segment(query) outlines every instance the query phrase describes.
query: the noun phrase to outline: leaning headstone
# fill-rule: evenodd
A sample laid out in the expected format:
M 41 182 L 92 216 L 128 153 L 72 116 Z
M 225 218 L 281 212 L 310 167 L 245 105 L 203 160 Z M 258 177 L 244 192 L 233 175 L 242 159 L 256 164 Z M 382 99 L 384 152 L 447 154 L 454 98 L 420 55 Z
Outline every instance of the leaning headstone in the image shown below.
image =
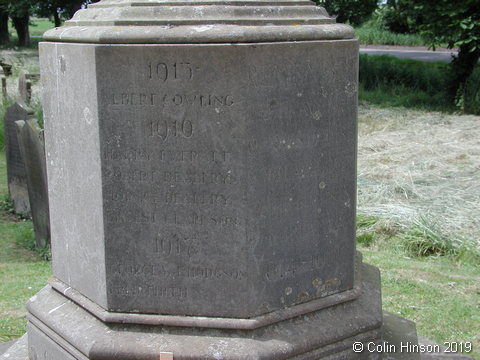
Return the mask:
M 26 70 L 21 70 L 19 74 L 18 81 L 18 85 L 19 101 L 29 104 L 31 100 L 32 90 L 32 85 L 31 81 L 28 77 L 28 72 L 24 71 Z
M 0 74 L 0 79 L 2 91 L 2 95 L 3 99 L 6 99 L 8 96 L 7 88 L 7 84 L 6 77 L 2 74 Z
M 39 248 L 43 248 L 49 244 L 50 235 L 49 230 L 49 214 L 47 188 L 46 170 L 44 144 L 43 130 L 38 125 L 37 120 L 34 118 L 25 121 L 21 120 L 16 122 L 17 128 L 18 139 L 23 160 L 25 164 L 29 198 L 31 213 L 35 231 L 36 245 Z
M 381 344 L 383 327 L 378 269 L 364 264 L 355 250 L 356 127 L 358 46 L 352 27 L 336 23 L 323 9 L 306 0 L 179 1 L 104 0 L 78 12 L 64 27 L 48 31 L 40 45 L 54 279 L 28 303 L 29 358 L 68 359 L 157 359 L 173 354 L 173 359 L 380 359 L 381 353 L 354 353 L 352 343 Z
M 32 117 L 34 111 L 23 103 L 17 102 L 8 107 L 4 119 L 4 136 L 6 156 L 7 166 L 7 175 L 9 194 L 10 198 L 13 202 L 14 210 L 16 214 L 26 214 L 30 213 L 30 205 L 29 201 L 26 171 L 24 162 L 20 151 L 15 122 L 18 120 L 26 120 Z

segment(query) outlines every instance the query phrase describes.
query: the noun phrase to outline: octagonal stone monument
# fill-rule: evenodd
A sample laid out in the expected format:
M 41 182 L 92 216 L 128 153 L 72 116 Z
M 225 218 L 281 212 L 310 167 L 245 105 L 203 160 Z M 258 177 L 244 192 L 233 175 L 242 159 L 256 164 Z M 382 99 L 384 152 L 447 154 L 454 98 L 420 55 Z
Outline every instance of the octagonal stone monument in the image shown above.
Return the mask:
M 40 46 L 54 280 L 29 302 L 29 353 L 31 359 L 158 359 L 161 353 L 172 353 L 175 359 L 377 359 L 379 354 L 353 354 L 352 342 L 380 341 L 382 321 L 378 270 L 365 265 L 355 253 L 356 129 L 358 45 L 351 27 L 337 23 L 311 1 L 221 0 L 103 0 L 76 14 L 65 26 L 47 32 Z

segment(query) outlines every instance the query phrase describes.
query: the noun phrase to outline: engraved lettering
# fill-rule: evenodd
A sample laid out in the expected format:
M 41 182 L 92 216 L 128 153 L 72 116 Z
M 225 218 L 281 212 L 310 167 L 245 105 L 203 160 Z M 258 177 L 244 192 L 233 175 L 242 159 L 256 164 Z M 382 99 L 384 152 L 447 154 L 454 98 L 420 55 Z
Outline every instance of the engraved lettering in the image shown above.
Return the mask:
M 175 234 L 168 236 L 162 236 L 161 234 L 157 234 L 155 241 L 154 252 L 162 257 L 179 256 L 185 255 L 190 258 L 198 254 L 198 248 L 194 245 L 199 241 L 195 239 L 191 239 Z
M 136 276 L 144 278 L 162 278 L 172 280 L 180 280 L 184 279 L 195 280 L 213 280 L 220 281 L 224 280 L 233 281 L 240 281 L 246 279 L 246 272 L 239 269 L 221 266 L 213 268 L 201 265 L 195 266 L 182 265 L 178 266 L 173 264 L 169 268 L 161 264 L 133 264 L 115 263 L 113 267 L 115 274 L 119 276 Z M 132 290 L 133 291 L 143 291 L 141 290 Z
M 136 286 L 114 287 L 109 288 L 109 294 L 127 297 L 147 296 L 154 297 L 181 298 L 188 298 L 188 289 L 180 287 L 163 287 L 152 285 L 143 287 L 141 286 Z
M 225 107 L 231 107 L 235 105 L 233 96 L 229 94 L 225 95 L 215 94 L 198 94 L 172 93 L 168 94 L 146 93 L 124 92 L 120 93 L 115 93 L 111 95 L 111 104 L 118 106 L 132 106 L 136 107 L 141 106 L 155 106 L 162 105 L 165 107 L 171 106 L 176 107 L 188 107 L 205 108 L 212 107 L 216 108 Z
M 193 126 L 192 122 L 188 120 L 178 121 L 172 121 L 157 119 L 159 120 L 151 120 L 148 127 L 150 131 L 149 132 L 149 137 L 158 137 L 164 141 L 171 137 L 181 137 L 188 138 L 192 137 L 193 133 Z
M 150 161 L 153 157 L 153 153 L 144 149 L 126 149 L 114 147 L 107 147 L 104 153 L 104 159 L 109 160 L 117 160 L 140 161 Z
M 179 62 L 170 63 L 160 62 L 156 63 L 148 62 L 148 78 L 152 80 L 159 80 L 165 82 L 168 80 L 192 80 L 193 76 L 193 69 L 190 63 L 186 62 Z
M 289 258 L 279 262 L 267 264 L 266 269 L 264 276 L 267 281 L 276 281 L 284 279 L 289 279 L 294 278 L 299 275 L 307 273 L 312 271 L 321 270 L 324 263 L 324 256 L 318 255 L 313 255 L 303 258 Z

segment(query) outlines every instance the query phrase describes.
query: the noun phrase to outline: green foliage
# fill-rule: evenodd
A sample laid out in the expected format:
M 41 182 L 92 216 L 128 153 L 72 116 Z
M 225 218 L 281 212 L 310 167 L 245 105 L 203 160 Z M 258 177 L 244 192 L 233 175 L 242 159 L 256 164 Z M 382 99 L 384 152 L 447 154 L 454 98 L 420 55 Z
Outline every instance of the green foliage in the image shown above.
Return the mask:
M 390 0 L 385 11 L 384 21 L 390 29 L 399 31 L 418 32 L 427 39 L 432 47 L 445 44 L 450 48 L 459 48 L 458 56 L 451 62 L 451 69 L 448 75 L 447 92 L 449 103 L 458 102 L 465 83 L 472 73 L 480 57 L 480 4 L 478 0 L 468 0 L 457 2 L 446 0 L 433 1 L 429 0 Z
M 373 216 L 371 216 L 363 214 L 357 214 L 356 219 L 356 225 L 358 229 L 362 229 L 369 228 L 375 225 L 379 220 L 379 219 Z
M 475 265 L 480 266 L 480 250 L 471 239 L 462 239 L 453 237 L 443 233 L 440 229 L 437 223 L 426 217 L 420 217 L 414 221 L 412 225 L 402 236 L 404 246 L 406 250 L 410 255 L 419 257 L 436 256 L 447 256 L 459 261 L 464 261 Z
M 364 232 L 364 233 L 357 235 L 356 239 L 358 243 L 363 245 L 364 246 L 368 247 L 374 243 L 375 237 L 374 233 L 370 232 Z
M 47 261 L 51 260 L 51 252 L 50 245 L 47 243 L 44 247 L 40 248 L 36 246 L 35 234 L 33 228 L 24 228 L 17 232 L 16 237 L 16 243 L 20 246 L 24 247 L 26 249 L 37 253 L 42 259 Z
M 421 21 L 417 24 L 417 28 L 431 40 L 433 45 L 440 43 L 447 43 L 450 48 L 468 45 L 469 51 L 473 51 L 480 47 L 480 6 L 477 0 L 464 0 L 460 2 L 456 2 L 445 0 L 434 1 L 426 0 L 402 0 L 408 2 L 407 11 L 407 15 L 412 17 L 416 14 L 421 14 Z
M 415 14 L 410 11 L 413 3 L 409 0 L 389 0 L 386 5 L 381 9 L 380 14 L 384 28 L 395 33 L 406 34 L 416 33 L 415 25 L 416 27 L 416 21 L 420 21 L 418 20 L 419 14 Z
M 359 38 L 361 44 L 397 45 L 402 46 L 426 46 L 427 44 L 423 38 L 417 34 L 401 34 L 386 30 L 380 16 L 374 15 L 371 19 L 355 29 L 355 33 Z
M 14 209 L 13 202 L 7 194 L 4 194 L 3 199 L 0 203 L 0 208 L 6 213 L 10 214 L 14 214 Z
M 361 54 L 359 63 L 360 99 L 374 103 L 390 106 L 399 106 L 451 111 L 456 108 L 448 103 L 445 89 L 449 70 L 449 65 L 445 63 L 430 63 L 406 59 L 399 59 L 388 56 L 372 56 Z
M 465 83 L 465 84 L 460 87 L 458 96 L 456 104 L 459 109 L 465 112 L 480 115 L 480 66 L 477 66 Z
M 373 13 L 377 7 L 377 0 L 316 0 L 317 4 L 324 7 L 331 16 L 336 16 L 339 23 L 349 23 L 356 26 L 366 21 Z
M 410 255 L 417 256 L 439 256 L 456 255 L 460 244 L 441 232 L 436 223 L 425 217 L 421 217 L 415 220 L 413 224 L 403 236 L 405 248 Z
M 446 63 L 435 63 L 404 59 L 399 59 L 388 56 L 372 56 L 361 54 L 359 63 L 360 99 L 376 104 L 381 104 L 389 106 L 399 106 L 421 108 L 432 110 L 451 111 L 457 109 L 467 113 L 480 114 L 480 65 L 478 65 L 465 84 L 461 86 L 455 104 L 449 102 L 448 86 L 450 79 L 451 66 Z
M 380 84 L 392 86 L 403 86 L 407 88 L 424 91 L 430 94 L 434 94 L 445 86 L 445 77 L 448 72 L 448 64 L 442 63 L 428 63 L 420 61 L 405 59 L 399 59 L 389 56 L 378 56 L 360 55 L 360 83 L 367 89 L 372 89 L 376 87 Z
M 421 216 L 413 221 L 411 225 L 407 227 L 394 222 L 363 214 L 359 214 L 356 221 L 357 225 L 357 243 L 365 247 L 371 247 L 375 245 L 384 248 L 388 247 L 402 252 L 406 255 L 416 257 L 445 257 L 455 262 L 467 264 L 480 267 L 480 248 L 475 242 L 469 239 L 443 233 L 437 223 L 430 218 L 425 216 Z

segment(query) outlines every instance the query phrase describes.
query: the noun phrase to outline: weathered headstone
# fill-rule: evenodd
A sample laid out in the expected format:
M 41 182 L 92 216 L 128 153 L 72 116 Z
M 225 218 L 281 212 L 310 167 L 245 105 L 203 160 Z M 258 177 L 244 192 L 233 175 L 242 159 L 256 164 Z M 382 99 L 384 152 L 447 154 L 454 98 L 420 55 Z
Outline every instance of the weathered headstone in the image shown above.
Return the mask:
M 381 343 L 382 319 L 379 271 L 363 263 L 355 251 L 356 124 L 358 45 L 351 27 L 335 23 L 322 8 L 303 0 L 262 1 L 168 1 L 104 0 L 81 11 L 63 27 L 49 31 L 40 45 L 54 279 L 28 305 L 29 358 L 76 359 L 157 359 L 172 353 L 174 359 L 380 359 L 381 353 L 354 353 L 352 343 Z
M 36 118 L 25 120 L 16 121 L 19 146 L 25 164 L 29 198 L 33 223 L 35 232 L 36 244 L 38 248 L 44 248 L 49 242 L 50 237 L 49 228 L 49 216 L 45 157 L 43 130 L 38 125 Z
M 7 165 L 7 174 L 9 194 L 14 206 L 14 211 L 18 214 L 26 214 L 30 213 L 30 205 L 29 201 L 27 181 L 25 165 L 21 154 L 17 136 L 15 121 L 20 120 L 26 120 L 33 115 L 33 110 L 23 103 L 17 102 L 8 107 L 4 119 L 4 136 Z
M 21 70 L 19 74 L 18 81 L 18 87 L 19 101 L 24 103 L 29 104 L 31 100 L 32 90 L 32 85 L 31 81 L 28 77 L 28 72 L 24 71 L 26 70 Z
M 0 79 L 2 91 L 2 95 L 3 99 L 6 99 L 8 96 L 7 88 L 7 84 L 6 77 L 2 74 L 0 74 Z

